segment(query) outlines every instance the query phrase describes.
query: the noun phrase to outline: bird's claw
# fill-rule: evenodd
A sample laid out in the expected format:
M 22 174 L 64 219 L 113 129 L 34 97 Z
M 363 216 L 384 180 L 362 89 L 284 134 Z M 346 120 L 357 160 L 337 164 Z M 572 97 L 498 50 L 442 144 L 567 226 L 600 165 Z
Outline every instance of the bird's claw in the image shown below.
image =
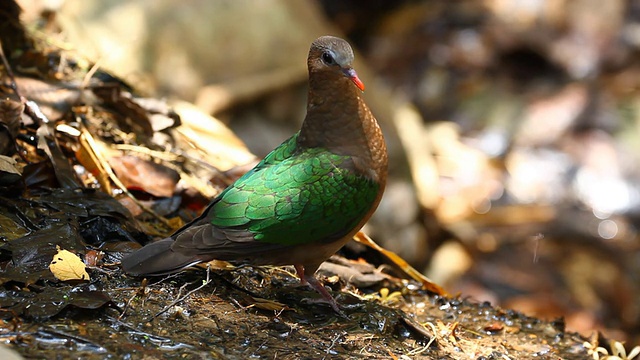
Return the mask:
M 300 301 L 305 304 L 317 304 L 328 305 L 339 315 L 344 318 L 347 318 L 346 314 L 342 311 L 340 307 L 337 303 L 332 297 L 329 301 L 329 299 L 321 298 L 305 298 Z

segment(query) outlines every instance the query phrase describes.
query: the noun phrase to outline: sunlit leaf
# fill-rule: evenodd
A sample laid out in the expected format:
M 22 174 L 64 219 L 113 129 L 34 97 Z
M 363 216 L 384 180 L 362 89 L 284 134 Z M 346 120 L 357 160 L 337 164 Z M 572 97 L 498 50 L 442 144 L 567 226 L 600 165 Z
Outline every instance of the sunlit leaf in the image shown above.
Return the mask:
M 49 268 L 56 278 L 62 281 L 75 280 L 90 280 L 89 274 L 86 271 L 85 263 L 75 254 L 69 251 L 58 248 L 58 253 L 53 258 L 49 266 Z
M 424 289 L 435 293 L 444 296 L 448 293 L 444 289 L 411 266 L 403 259 L 395 253 L 385 249 L 376 244 L 372 239 L 362 232 L 358 232 L 354 237 L 354 240 L 362 244 L 372 248 L 381 253 L 394 263 L 411 278 L 422 283 Z

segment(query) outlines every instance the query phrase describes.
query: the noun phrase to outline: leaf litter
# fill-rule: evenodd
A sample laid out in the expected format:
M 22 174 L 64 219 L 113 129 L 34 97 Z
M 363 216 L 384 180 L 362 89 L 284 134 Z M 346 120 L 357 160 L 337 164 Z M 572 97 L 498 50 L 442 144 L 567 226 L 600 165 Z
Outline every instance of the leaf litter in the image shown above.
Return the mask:
M 230 270 L 207 270 L 206 279 L 198 268 L 148 282 L 123 276 L 117 264 L 120 257 L 150 240 L 149 234 L 164 237 L 198 214 L 214 194 L 239 175 L 231 171 L 256 159 L 240 141 L 213 118 L 199 114 L 223 130 L 210 132 L 181 120 L 184 113 L 134 95 L 129 85 L 85 61 L 32 41 L 20 31 L 1 37 L 10 66 L 4 68 L 2 94 L 15 104 L 24 104 L 24 120 L 16 134 L 15 126 L 2 125 L 14 146 L 5 147 L 2 155 L 14 158 L 19 179 L 9 177 L 0 190 L 3 227 L 0 248 L 0 291 L 1 321 L 0 338 L 27 357 L 72 357 L 95 358 L 131 356 L 173 358 L 243 358 L 250 357 L 317 358 L 337 356 L 387 358 L 520 358 L 521 353 L 544 359 L 581 359 L 586 353 L 582 337 L 565 331 L 562 322 L 548 323 L 513 312 L 455 297 L 446 297 L 443 289 L 417 272 L 394 253 L 384 252 L 397 266 L 373 271 L 384 275 L 366 279 L 360 270 L 356 283 L 341 275 L 329 275 L 327 281 L 349 318 L 339 318 L 328 308 L 302 302 L 315 293 L 299 286 L 290 269 L 241 267 Z M 147 180 L 160 169 L 170 181 L 160 189 Z M 154 205 L 176 196 L 179 206 L 156 212 Z M 66 265 L 64 271 L 82 282 L 78 283 L 49 268 Z M 135 169 L 141 176 L 123 181 L 123 173 Z M 88 275 L 79 270 L 81 259 L 91 264 Z M 13 22 L 19 24 L 15 10 L 3 14 Z M 15 123 L 15 114 L 4 118 L 3 124 Z M 23 69 L 29 60 L 29 71 L 10 72 L 10 68 Z

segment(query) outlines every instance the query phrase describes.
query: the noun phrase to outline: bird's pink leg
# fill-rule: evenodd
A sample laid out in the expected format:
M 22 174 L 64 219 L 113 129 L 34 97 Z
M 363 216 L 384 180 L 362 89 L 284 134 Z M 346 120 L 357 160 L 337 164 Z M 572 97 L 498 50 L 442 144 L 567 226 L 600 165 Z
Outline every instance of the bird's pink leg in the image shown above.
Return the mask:
M 300 264 L 295 264 L 294 267 L 302 285 L 306 285 L 307 283 L 304 273 L 304 266 Z
M 332 307 L 334 311 L 339 314 L 343 314 L 335 300 L 331 295 L 326 289 L 322 283 L 315 278 L 314 274 L 306 275 L 304 270 L 304 266 L 300 264 L 294 265 L 297 274 L 301 281 L 301 284 L 308 284 L 316 291 L 321 295 L 323 299 L 321 300 L 314 301 L 310 299 L 306 299 L 307 301 L 314 302 L 326 302 Z

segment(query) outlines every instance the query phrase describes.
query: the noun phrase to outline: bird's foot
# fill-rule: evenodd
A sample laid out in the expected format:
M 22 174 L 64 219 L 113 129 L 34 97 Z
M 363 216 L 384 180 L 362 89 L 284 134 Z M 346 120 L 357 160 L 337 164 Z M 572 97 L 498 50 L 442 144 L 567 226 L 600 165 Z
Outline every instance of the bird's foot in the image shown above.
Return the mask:
M 335 313 L 339 316 L 343 318 L 348 318 L 345 313 L 341 310 L 339 305 L 334 301 L 336 300 L 330 300 L 323 298 L 305 298 L 300 301 L 305 304 L 318 304 L 327 305 L 331 306 Z
M 298 276 L 300 280 L 301 285 L 305 285 L 307 284 L 313 288 L 317 292 L 323 297 L 319 299 L 313 299 L 307 298 L 302 300 L 306 303 L 321 303 L 330 305 L 335 312 L 341 316 L 346 318 L 346 315 L 344 314 L 335 300 L 320 281 L 316 279 L 313 273 L 309 274 L 305 274 L 305 270 L 303 265 L 298 264 L 294 265 L 294 266 Z
M 313 275 L 302 277 L 308 284 L 323 297 L 319 299 L 305 299 L 306 302 L 311 303 L 322 303 L 329 304 L 335 312 L 342 316 L 342 317 L 346 317 L 335 300 L 320 281 L 316 279 Z

